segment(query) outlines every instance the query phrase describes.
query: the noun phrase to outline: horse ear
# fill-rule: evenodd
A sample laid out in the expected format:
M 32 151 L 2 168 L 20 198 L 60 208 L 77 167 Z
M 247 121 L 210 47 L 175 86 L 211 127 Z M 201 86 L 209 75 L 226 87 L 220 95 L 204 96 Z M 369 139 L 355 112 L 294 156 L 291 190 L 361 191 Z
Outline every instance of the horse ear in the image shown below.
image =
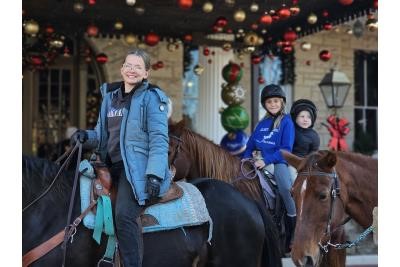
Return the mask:
M 327 153 L 326 154 L 320 161 L 321 162 L 320 165 L 326 166 L 328 168 L 333 168 L 336 164 L 337 160 L 337 156 L 335 152 L 327 150 L 323 152 Z
M 183 131 L 186 126 L 186 124 L 184 119 L 181 120 L 173 125 L 170 126 L 170 133 L 172 133 L 180 137 L 182 135 Z
M 293 154 L 286 150 L 281 149 L 280 151 L 282 155 L 289 164 L 297 169 L 298 169 L 299 166 L 303 159 Z

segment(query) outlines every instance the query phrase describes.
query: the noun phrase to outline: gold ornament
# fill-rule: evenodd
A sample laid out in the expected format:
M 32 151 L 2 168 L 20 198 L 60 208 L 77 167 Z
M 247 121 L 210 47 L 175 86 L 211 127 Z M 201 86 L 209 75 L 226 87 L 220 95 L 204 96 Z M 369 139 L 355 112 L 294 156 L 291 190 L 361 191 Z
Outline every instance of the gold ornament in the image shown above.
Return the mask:
M 244 43 L 248 46 L 253 46 L 257 45 L 258 39 L 258 35 L 256 33 L 252 32 L 248 32 L 245 36 L 243 42 L 244 40 Z
M 136 2 L 136 0 L 126 0 L 127 5 L 132 6 L 134 6 Z
M 368 31 L 373 32 L 375 32 L 378 28 L 378 21 L 374 18 L 369 18 L 366 22 L 366 24 Z
M 307 42 L 302 42 L 300 46 L 302 51 L 308 51 L 310 50 L 312 46 L 311 43 Z
M 224 43 L 222 47 L 224 51 L 229 51 L 231 49 L 232 45 L 229 43 Z
M 56 48 L 60 48 L 63 47 L 64 43 L 64 41 L 60 39 L 52 39 L 54 40 L 50 40 L 49 44 L 51 44 L 49 45 Z
M 175 43 L 171 42 L 167 44 L 167 50 L 170 52 L 172 52 L 176 50 L 177 49 Z
M 137 43 L 138 39 L 137 38 L 134 34 L 130 33 L 124 36 L 126 37 L 124 38 L 126 43 L 129 45 L 135 45 L 133 44 Z
M 235 0 L 226 0 L 224 1 L 227 6 L 232 7 L 235 5 Z
M 308 16 L 307 20 L 309 24 L 315 24 L 317 22 L 318 18 L 314 13 L 312 13 Z
M 114 28 L 117 30 L 121 30 L 123 27 L 123 23 L 120 21 L 116 21 L 114 25 Z
M 250 11 L 253 12 L 257 12 L 259 9 L 259 5 L 257 3 L 253 2 L 250 6 Z
M 145 12 L 145 7 L 142 5 L 138 4 L 134 9 L 134 12 L 138 15 L 143 15 Z
M 203 12 L 208 13 L 212 12 L 214 7 L 212 3 L 208 1 L 204 3 L 202 8 Z
M 30 35 L 34 37 L 36 36 L 36 35 L 39 31 L 39 25 L 36 21 L 32 20 L 28 20 L 24 25 L 24 29 L 25 33 Z
M 204 69 L 204 67 L 202 65 L 198 64 L 194 67 L 194 68 L 193 70 L 195 74 L 199 76 L 203 73 Z
M 80 2 L 75 2 L 73 5 L 73 10 L 77 13 L 81 13 L 84 9 L 84 5 Z
M 241 9 L 237 9 L 239 10 L 236 10 L 233 16 L 235 21 L 239 22 L 243 22 L 246 18 L 246 13 Z
M 255 45 L 259 46 L 263 44 L 264 43 L 264 39 L 260 36 L 258 36 L 257 44 Z

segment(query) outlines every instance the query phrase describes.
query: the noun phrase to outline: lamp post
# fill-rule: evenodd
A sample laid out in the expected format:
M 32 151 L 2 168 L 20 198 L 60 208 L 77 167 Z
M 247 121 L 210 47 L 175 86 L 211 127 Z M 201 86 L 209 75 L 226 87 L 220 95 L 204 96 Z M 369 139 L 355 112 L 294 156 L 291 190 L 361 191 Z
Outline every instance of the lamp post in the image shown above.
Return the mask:
M 328 125 L 322 122 L 322 125 L 326 126 L 331 136 L 331 138 L 328 144 L 328 147 L 333 150 L 345 151 L 348 150 L 348 146 L 346 142 L 345 137 L 349 132 L 350 130 L 348 126 L 349 124 L 348 120 L 344 118 L 340 118 L 336 116 L 336 109 L 342 107 L 348 94 L 351 84 L 349 80 L 345 74 L 333 68 L 330 72 L 325 75 L 319 84 L 319 86 L 325 102 L 328 108 L 334 108 L 334 114 L 330 115 L 327 119 Z
M 345 73 L 339 71 L 334 68 L 332 68 L 329 73 L 325 74 L 325 75 L 319 84 L 319 86 L 325 102 L 328 108 L 334 108 L 335 114 L 337 108 L 341 108 L 343 105 L 348 94 L 351 84 Z

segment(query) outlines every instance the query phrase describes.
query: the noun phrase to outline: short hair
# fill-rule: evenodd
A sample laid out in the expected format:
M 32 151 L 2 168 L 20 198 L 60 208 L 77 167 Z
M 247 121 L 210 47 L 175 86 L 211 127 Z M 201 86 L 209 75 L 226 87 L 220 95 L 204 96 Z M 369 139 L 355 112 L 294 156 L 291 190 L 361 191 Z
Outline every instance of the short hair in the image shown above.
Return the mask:
M 125 61 L 127 56 L 131 55 L 135 55 L 143 59 L 145 66 L 146 71 L 148 71 L 150 68 L 150 56 L 145 50 L 137 48 L 134 49 L 129 51 L 126 56 L 124 60 L 125 63 Z

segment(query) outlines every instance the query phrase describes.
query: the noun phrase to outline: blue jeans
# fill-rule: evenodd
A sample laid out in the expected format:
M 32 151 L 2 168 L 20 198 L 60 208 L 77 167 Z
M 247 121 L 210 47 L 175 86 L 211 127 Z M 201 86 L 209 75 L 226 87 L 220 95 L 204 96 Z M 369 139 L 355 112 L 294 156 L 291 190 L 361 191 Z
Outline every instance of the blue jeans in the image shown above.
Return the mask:
M 295 205 L 294 201 L 290 193 L 290 191 L 292 184 L 291 173 L 290 175 L 289 169 L 287 165 L 282 163 L 278 163 L 280 164 L 274 164 L 274 174 L 277 184 L 279 192 L 283 200 L 287 213 L 288 216 L 296 216 L 296 212 Z
M 143 258 L 143 241 L 141 221 L 139 217 L 143 209 L 138 203 L 134 196 L 131 185 L 127 180 L 122 162 L 118 162 L 111 167 L 110 171 L 113 178 L 113 182 L 118 185 L 118 189 L 115 206 L 115 219 L 116 231 L 120 252 L 124 267 L 141 267 Z

